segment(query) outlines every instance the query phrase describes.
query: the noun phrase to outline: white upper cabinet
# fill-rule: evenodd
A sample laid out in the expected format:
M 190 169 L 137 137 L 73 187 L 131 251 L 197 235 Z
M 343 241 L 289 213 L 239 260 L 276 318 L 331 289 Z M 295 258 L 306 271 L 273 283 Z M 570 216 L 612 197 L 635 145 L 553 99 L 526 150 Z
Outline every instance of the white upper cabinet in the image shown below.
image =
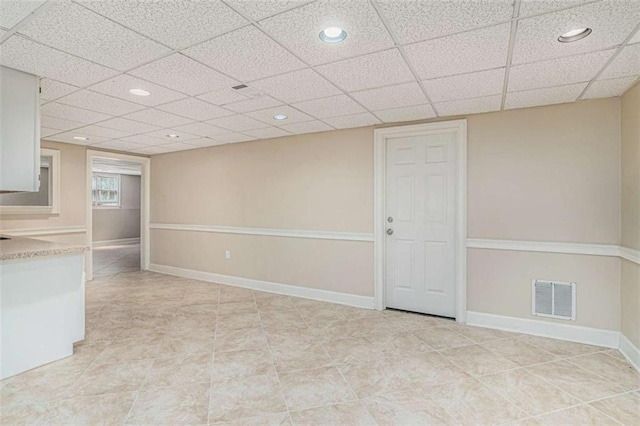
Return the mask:
M 37 76 L 0 66 L 0 191 L 23 191 L 34 192 L 39 190 L 40 156 L 40 121 L 39 80 Z

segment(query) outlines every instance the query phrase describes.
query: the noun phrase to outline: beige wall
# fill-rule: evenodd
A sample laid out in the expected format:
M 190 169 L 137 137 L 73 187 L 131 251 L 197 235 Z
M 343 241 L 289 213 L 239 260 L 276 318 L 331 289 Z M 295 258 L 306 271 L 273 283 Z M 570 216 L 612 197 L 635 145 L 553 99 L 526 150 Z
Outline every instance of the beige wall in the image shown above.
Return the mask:
M 611 98 L 600 100 L 475 115 L 468 117 L 468 235 L 472 238 L 481 238 L 618 244 L 620 236 L 620 129 L 619 98 Z
M 620 237 L 620 101 L 616 98 L 468 116 L 468 213 L 469 237 L 480 238 L 619 244 Z M 152 222 L 372 233 L 373 225 L 373 127 L 368 127 L 207 148 L 152 157 Z M 373 243 L 332 241 L 159 230 L 151 230 L 151 263 L 369 296 L 373 295 Z M 620 259 L 614 258 L 500 251 L 469 249 L 468 309 L 489 313 L 539 319 L 531 315 L 531 278 L 578 282 L 578 320 L 574 324 L 616 330 L 620 328 Z M 224 260 L 224 250 L 232 250 L 232 260 Z
M 373 133 L 371 127 L 349 130 L 319 133 L 186 151 L 152 157 L 151 197 L 152 201 L 151 221 L 165 223 L 187 223 L 249 227 L 357 232 L 372 232 L 373 220 Z
M 141 180 L 140 176 L 128 175 L 121 175 L 121 181 L 120 206 L 117 208 L 93 208 L 93 218 L 92 235 L 93 241 L 107 241 L 131 238 L 139 238 L 140 234 Z
M 622 157 L 622 213 L 622 231 L 621 242 L 623 247 L 640 250 L 640 83 L 636 85 L 625 93 L 621 100 Z M 640 265 L 623 259 L 621 270 L 621 332 L 638 347 L 640 347 Z

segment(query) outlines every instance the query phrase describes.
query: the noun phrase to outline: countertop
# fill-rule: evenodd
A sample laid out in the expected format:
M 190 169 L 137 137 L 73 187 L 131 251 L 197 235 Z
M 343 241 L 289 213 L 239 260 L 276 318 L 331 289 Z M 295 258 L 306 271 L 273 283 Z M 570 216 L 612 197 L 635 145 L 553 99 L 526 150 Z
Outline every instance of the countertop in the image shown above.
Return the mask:
M 0 240 L 0 261 L 24 259 L 30 259 L 39 257 L 60 255 L 78 253 L 82 253 L 89 250 L 87 246 L 58 243 L 23 237 L 16 237 L 4 236 L 10 238 L 9 240 Z

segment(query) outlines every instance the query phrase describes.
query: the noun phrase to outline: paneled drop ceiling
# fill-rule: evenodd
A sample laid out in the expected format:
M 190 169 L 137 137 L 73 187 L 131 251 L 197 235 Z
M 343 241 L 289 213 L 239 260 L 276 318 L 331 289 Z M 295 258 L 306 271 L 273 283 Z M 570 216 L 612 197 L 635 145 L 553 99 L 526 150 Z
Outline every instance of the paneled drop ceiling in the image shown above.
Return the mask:
M 146 154 L 155 154 L 237 142 L 354 127 L 578 101 L 585 99 L 619 96 L 638 80 L 640 73 L 640 0 L 370 0 L 197 0 L 48 0 L 1 0 L 0 5 L 0 64 L 42 76 L 42 135 L 45 139 Z M 341 43 L 323 43 L 318 36 L 321 30 L 330 26 L 345 28 L 349 36 Z M 558 36 L 579 26 L 593 28 L 592 35 L 575 43 L 558 43 Z M 231 88 L 245 83 L 253 92 L 248 96 Z M 135 96 L 128 91 L 135 88 L 149 91 L 150 96 Z M 287 120 L 276 121 L 273 115 L 286 114 Z

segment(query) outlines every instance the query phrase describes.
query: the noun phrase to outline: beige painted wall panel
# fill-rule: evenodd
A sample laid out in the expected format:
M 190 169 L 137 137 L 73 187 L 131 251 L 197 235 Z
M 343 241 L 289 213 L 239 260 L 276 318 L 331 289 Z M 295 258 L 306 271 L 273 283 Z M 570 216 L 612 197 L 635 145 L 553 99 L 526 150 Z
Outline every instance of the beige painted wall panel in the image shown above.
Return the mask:
M 221 146 L 162 155 L 152 156 L 152 178 L 151 187 L 152 209 L 151 221 L 162 223 L 182 223 L 250 227 L 357 232 L 373 232 L 373 130 L 369 127 Z
M 86 164 L 86 147 L 77 145 L 42 141 L 42 148 L 56 149 L 60 151 L 60 213 L 56 215 L 0 215 L 0 229 L 6 230 L 11 229 L 36 228 L 74 226 L 85 226 L 86 220 L 85 192 L 86 188 L 85 184 Z
M 621 99 L 622 158 L 622 246 L 640 250 L 640 82 L 627 91 Z
M 568 104 L 473 115 L 468 117 L 468 236 L 476 238 L 618 244 L 620 236 L 620 121 L 619 97 Z
M 620 330 L 620 259 L 616 257 L 609 257 L 495 250 L 468 249 L 468 310 L 486 313 L 613 330 Z M 551 280 L 577 283 L 577 321 L 555 320 L 531 315 L 531 279 Z
M 158 264 L 240 277 L 365 296 L 373 296 L 373 244 L 369 242 L 362 242 L 262 236 L 161 230 L 154 229 L 151 234 L 151 262 Z M 228 260 L 224 258 L 225 250 L 232 250 L 232 259 Z
M 621 275 L 621 331 L 635 346 L 640 348 L 640 265 L 626 260 L 622 260 Z

